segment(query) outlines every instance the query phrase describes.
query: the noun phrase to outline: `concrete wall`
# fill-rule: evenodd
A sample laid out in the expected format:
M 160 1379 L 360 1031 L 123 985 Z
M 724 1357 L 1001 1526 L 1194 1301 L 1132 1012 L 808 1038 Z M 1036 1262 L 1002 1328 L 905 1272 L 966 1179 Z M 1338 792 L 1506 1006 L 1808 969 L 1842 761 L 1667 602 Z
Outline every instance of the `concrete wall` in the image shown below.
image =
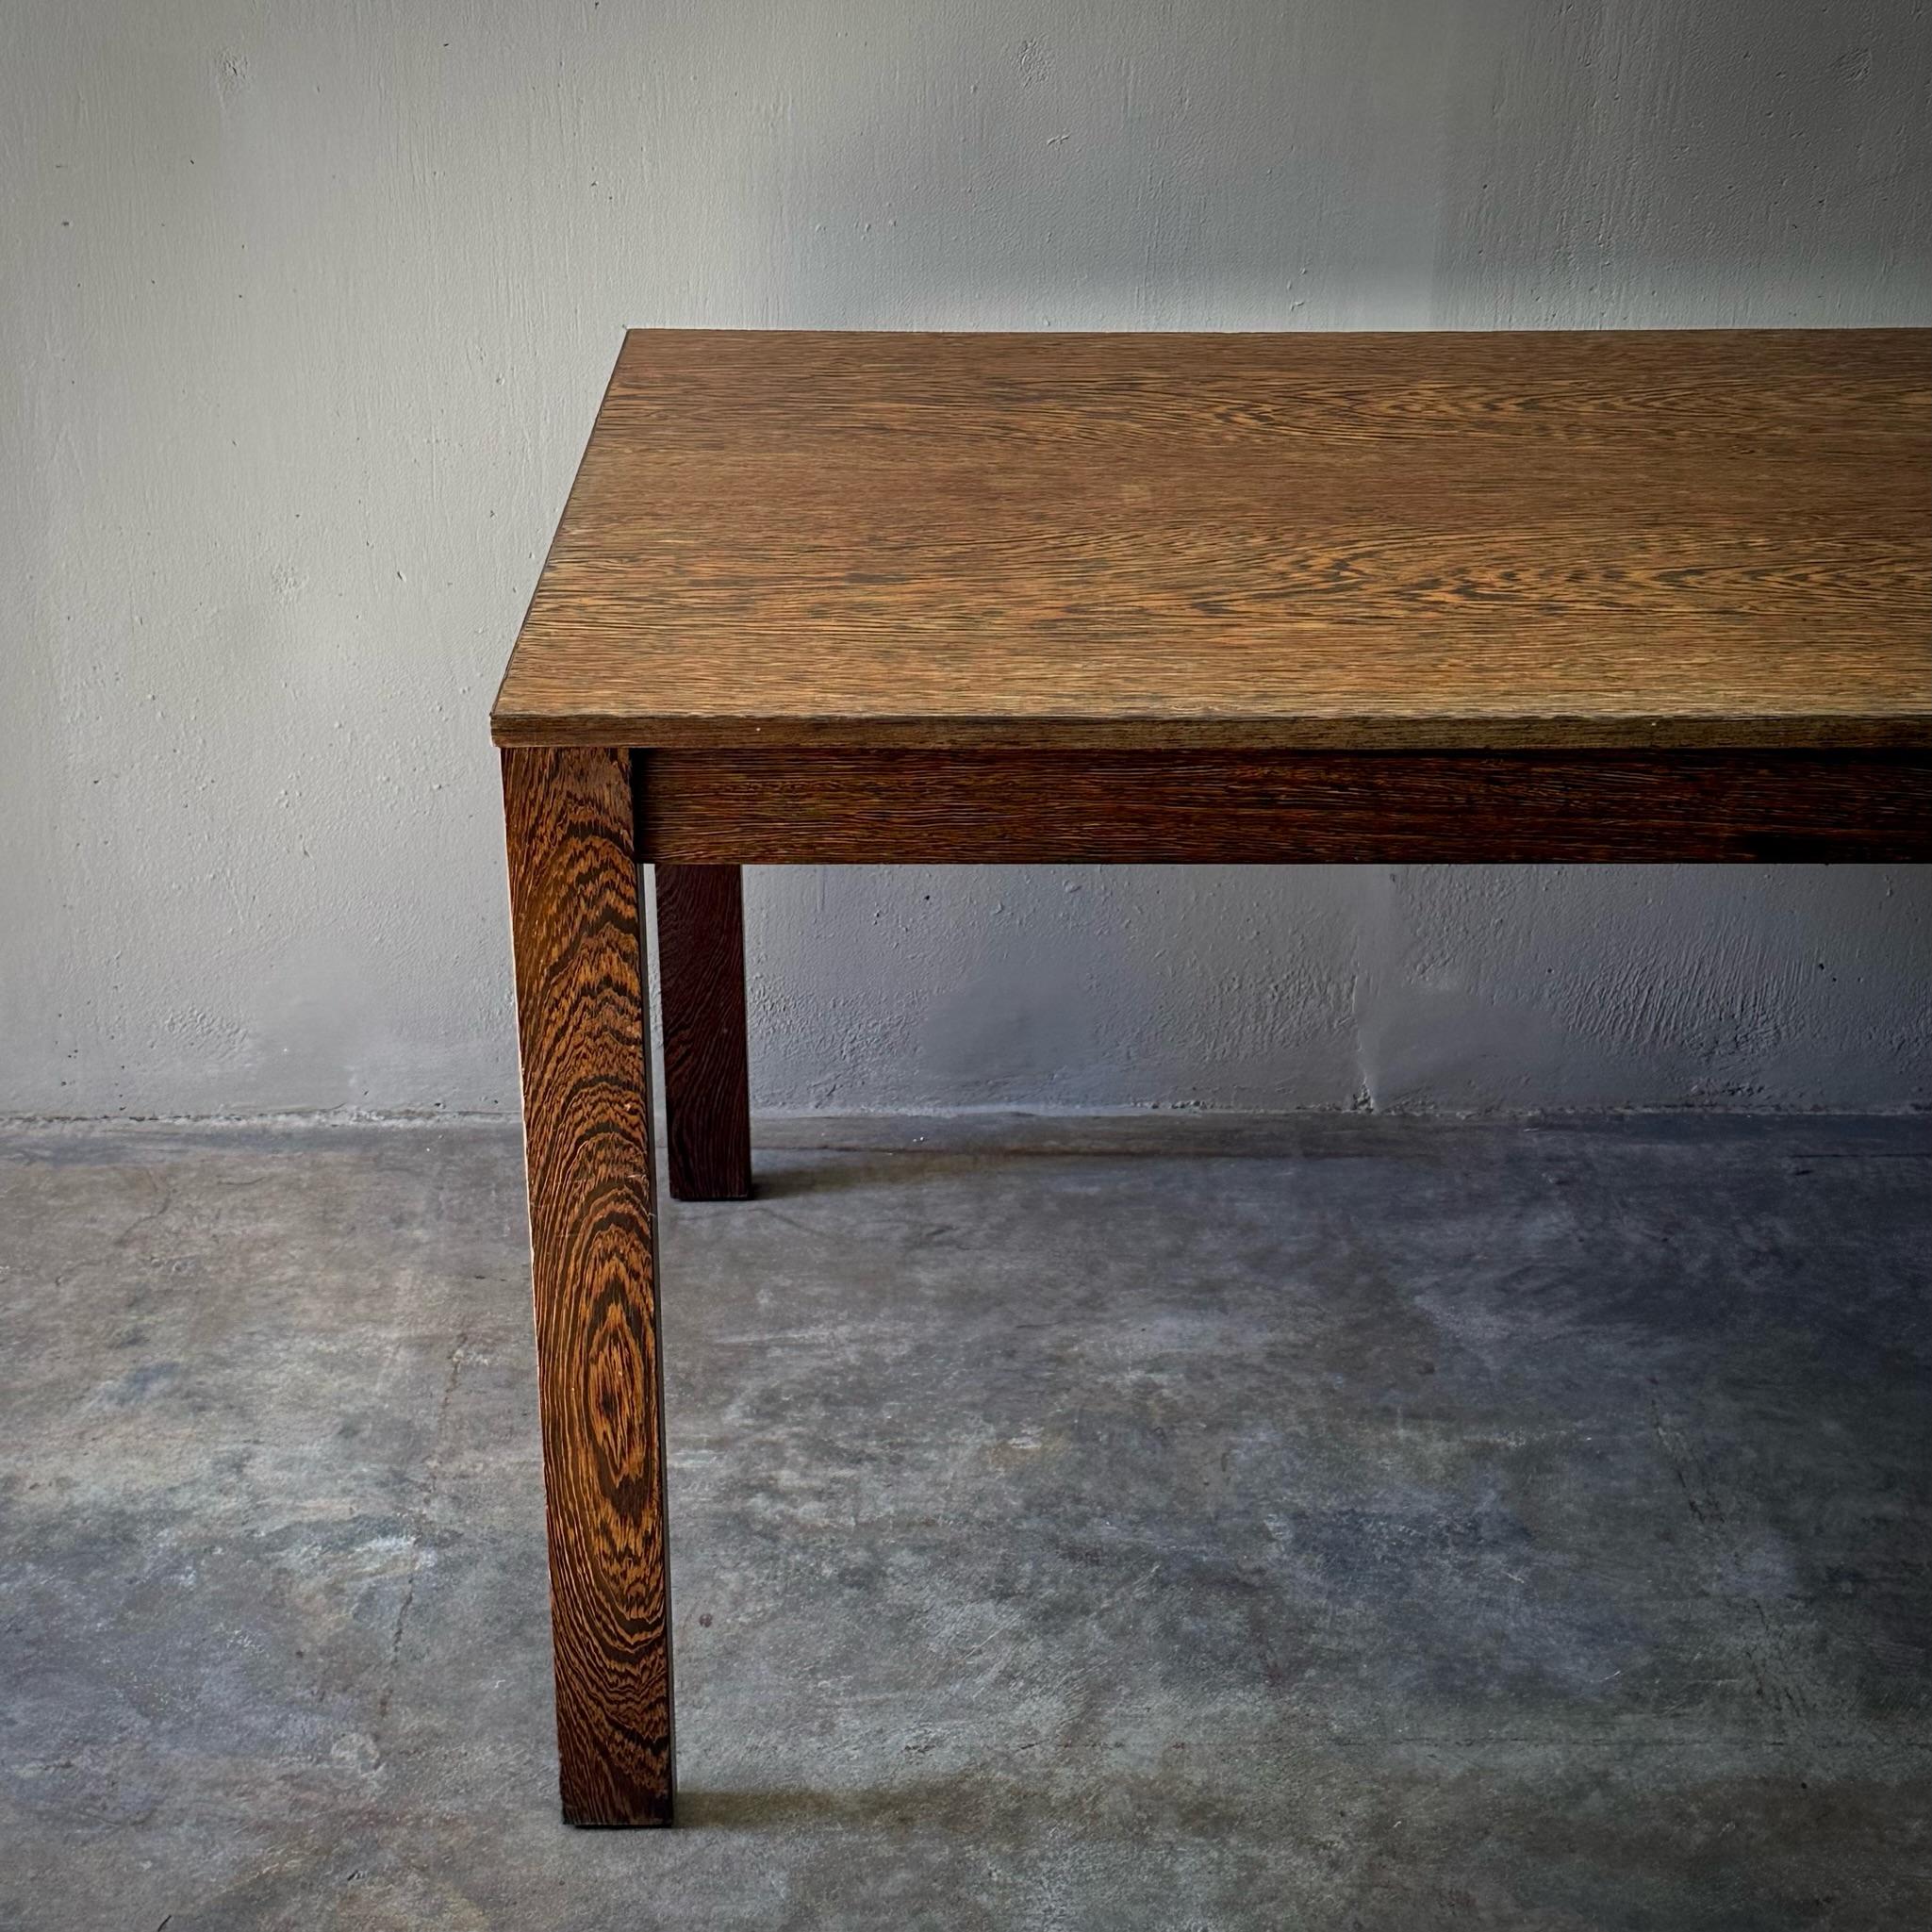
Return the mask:
M 1726 0 L 833 0 L 426 4 L 428 0 L 6 0 L 0 31 L 0 1111 L 72 1114 L 512 1107 L 511 1032 L 489 699 L 622 324 L 1292 326 L 1926 322 L 1930 52 L 1922 7 Z M 1932 1091 L 1923 973 L 1932 902 L 1924 876 L 1858 868 L 1726 872 L 1361 870 L 757 874 L 751 885 L 758 1094 L 765 1104 L 1903 1105 Z

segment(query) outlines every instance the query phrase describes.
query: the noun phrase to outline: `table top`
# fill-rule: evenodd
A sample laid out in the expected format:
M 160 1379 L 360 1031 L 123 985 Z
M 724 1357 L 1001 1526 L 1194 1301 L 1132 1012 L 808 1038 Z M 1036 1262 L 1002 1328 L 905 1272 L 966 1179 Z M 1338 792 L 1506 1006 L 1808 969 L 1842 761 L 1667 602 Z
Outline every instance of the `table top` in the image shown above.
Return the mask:
M 627 336 L 491 716 L 498 743 L 741 747 L 1379 748 L 1923 746 L 1932 742 L 1932 330 L 1329 334 L 896 334 L 636 330 Z

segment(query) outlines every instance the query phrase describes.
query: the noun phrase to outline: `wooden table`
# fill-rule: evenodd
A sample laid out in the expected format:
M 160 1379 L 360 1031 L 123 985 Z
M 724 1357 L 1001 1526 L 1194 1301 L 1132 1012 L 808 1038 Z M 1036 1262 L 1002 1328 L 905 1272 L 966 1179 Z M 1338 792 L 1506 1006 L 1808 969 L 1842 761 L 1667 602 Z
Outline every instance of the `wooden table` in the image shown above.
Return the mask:
M 655 865 L 670 1189 L 678 1198 L 740 1198 L 751 1189 L 739 871 L 743 863 L 1923 859 L 1932 812 L 1932 331 L 1324 335 L 876 335 L 636 331 L 627 337 L 491 716 L 503 760 L 520 1036 L 564 1814 L 579 1825 L 666 1824 L 673 1812 L 673 1728 L 652 1123 L 638 865 Z

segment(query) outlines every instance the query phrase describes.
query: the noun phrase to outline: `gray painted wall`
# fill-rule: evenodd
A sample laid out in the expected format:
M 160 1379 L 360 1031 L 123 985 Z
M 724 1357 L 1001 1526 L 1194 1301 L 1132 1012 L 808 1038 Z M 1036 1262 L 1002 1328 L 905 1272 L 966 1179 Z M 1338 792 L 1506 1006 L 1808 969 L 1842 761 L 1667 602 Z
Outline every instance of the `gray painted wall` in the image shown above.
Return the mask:
M 1667 0 L 1214 0 L 1043 5 L 1039 0 L 679 0 L 679 4 L 7 0 L 0 50 L 0 1111 L 82 1114 L 512 1107 L 511 1023 L 488 702 L 622 324 L 1285 327 L 1923 322 L 1932 318 L 1926 236 L 1932 58 L 1923 7 Z M 765 1105 L 1905 1105 L 1932 1092 L 1924 969 L 1932 898 L 1923 875 L 1882 870 L 761 873 L 751 882 L 758 1093 Z

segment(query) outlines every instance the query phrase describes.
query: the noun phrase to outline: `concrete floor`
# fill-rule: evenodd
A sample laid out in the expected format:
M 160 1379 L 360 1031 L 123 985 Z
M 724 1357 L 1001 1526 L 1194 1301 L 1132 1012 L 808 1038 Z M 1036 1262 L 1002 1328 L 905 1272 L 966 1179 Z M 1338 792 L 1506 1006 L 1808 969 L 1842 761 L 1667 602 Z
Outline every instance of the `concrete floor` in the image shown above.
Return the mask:
M 755 1204 L 669 1208 L 664 1235 L 684 1830 L 577 1835 L 557 1820 L 518 1141 L 504 1128 L 45 1131 L 10 1136 L 0 1167 L 0 1924 L 14 1928 L 702 1927 L 1907 1927 L 1932 1923 L 1932 1708 L 1926 1267 L 1932 1122 L 1665 1120 L 1500 1126 L 1318 1117 L 1294 1122 L 847 1127 L 838 1151 L 768 1133 Z

